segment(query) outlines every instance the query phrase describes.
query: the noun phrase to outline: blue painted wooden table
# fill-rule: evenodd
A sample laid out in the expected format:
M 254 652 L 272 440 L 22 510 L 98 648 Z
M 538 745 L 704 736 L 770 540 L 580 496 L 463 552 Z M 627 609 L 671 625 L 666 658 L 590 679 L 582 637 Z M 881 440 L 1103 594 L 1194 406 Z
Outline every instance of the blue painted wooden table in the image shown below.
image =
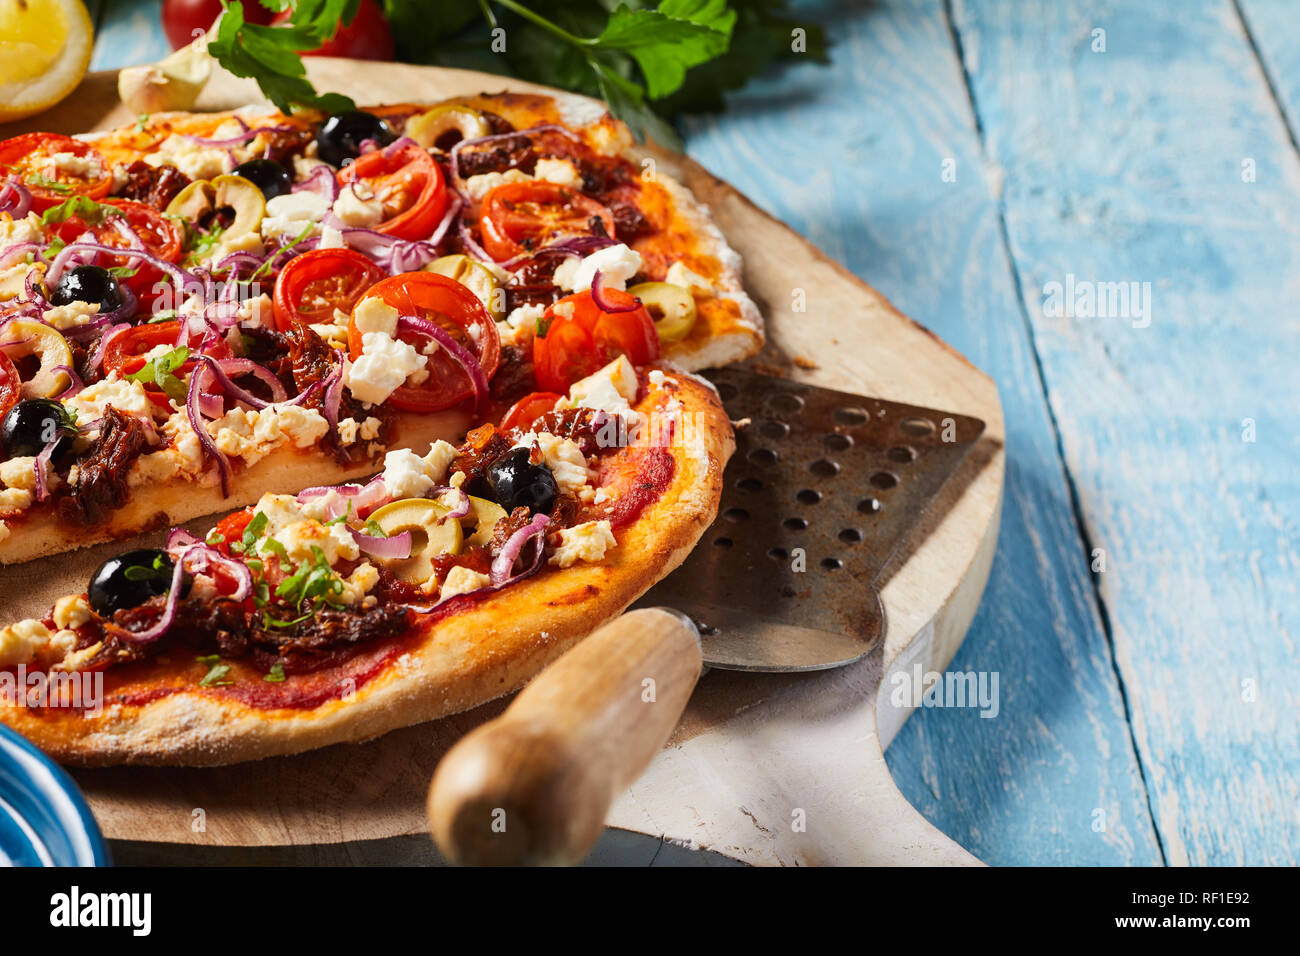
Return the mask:
M 982 608 L 952 669 L 999 671 L 1002 700 L 996 720 L 960 709 L 918 711 L 889 749 L 890 766 L 907 797 L 945 832 L 990 864 L 1294 864 L 1300 861 L 1300 599 L 1300 388 L 1300 26 L 1300 10 L 1292 0 L 1169 0 L 1130 4 L 1015 0 L 889 0 L 872 4 L 802 3 L 800 15 L 825 24 L 834 40 L 831 65 L 798 64 L 730 96 L 727 113 L 684 123 L 688 152 L 868 281 L 996 378 L 1008 427 L 1008 478 L 999 552 Z M 99 26 L 94 69 L 157 60 L 165 51 L 155 0 L 94 3 Z

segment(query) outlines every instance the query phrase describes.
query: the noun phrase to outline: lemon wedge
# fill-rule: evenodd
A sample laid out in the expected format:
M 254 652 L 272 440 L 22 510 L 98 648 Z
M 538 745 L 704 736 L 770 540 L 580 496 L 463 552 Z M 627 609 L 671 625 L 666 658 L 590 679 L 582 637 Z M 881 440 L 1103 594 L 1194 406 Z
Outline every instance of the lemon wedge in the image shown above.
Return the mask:
M 93 43 L 93 27 L 83 0 L 0 0 L 0 121 L 9 121 L 29 116 L 48 108 L 66 97 L 80 82 L 88 69 Z

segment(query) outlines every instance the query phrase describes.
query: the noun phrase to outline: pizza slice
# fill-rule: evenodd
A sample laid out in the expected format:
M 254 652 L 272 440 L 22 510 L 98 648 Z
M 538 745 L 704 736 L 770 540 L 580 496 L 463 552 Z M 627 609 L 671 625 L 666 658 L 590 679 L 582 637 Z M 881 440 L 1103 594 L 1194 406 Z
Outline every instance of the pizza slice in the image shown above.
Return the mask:
M 517 688 L 565 649 L 623 609 L 683 560 L 716 513 L 725 463 L 734 447 L 731 426 L 709 383 L 668 367 L 637 371 L 623 357 L 508 425 L 482 424 L 458 447 L 438 441 L 422 455 L 410 450 L 388 452 L 382 472 L 365 483 L 309 488 L 296 495 L 271 493 L 223 519 L 202 539 L 175 529 L 162 550 L 131 549 L 102 564 L 84 592 L 59 599 L 44 618 L 16 622 L 0 632 L 0 719 L 61 761 L 77 764 L 223 764 L 359 740 L 475 706 Z
M 220 114 L 159 114 L 126 128 L 80 137 L 31 132 L 0 145 L 0 565 L 136 534 L 257 500 L 268 491 L 288 492 L 369 474 L 388 450 L 462 439 L 471 420 L 498 420 L 516 405 L 543 402 L 622 354 L 639 368 L 664 357 L 692 369 L 742 358 L 762 345 L 761 320 L 740 284 L 740 261 L 688 191 L 640 160 L 624 127 L 589 100 L 500 94 L 329 115 L 248 109 Z

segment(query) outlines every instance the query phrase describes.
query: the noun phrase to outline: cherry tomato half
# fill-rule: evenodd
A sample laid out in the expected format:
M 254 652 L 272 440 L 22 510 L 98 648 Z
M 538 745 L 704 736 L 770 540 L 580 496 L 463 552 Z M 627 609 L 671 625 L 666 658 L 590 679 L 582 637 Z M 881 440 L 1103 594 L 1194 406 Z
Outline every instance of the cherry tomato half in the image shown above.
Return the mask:
M 499 428 L 502 432 L 529 425 L 548 412 L 552 411 L 555 404 L 562 396 L 556 392 L 536 391 L 525 396 L 511 406 L 502 418 Z
M 425 239 L 431 235 L 443 216 L 448 202 L 446 185 L 440 169 L 426 149 L 412 143 L 387 156 L 382 149 L 364 154 L 339 172 L 338 181 L 345 187 L 357 182 L 364 182 L 383 200 L 384 218 L 375 228 L 378 232 L 404 239 Z
M 21 399 L 21 378 L 15 366 L 6 353 L 0 351 L 0 419 Z
M 57 235 L 69 244 L 89 231 L 96 243 L 126 249 L 133 244 L 121 230 L 125 228 L 134 235 L 149 253 L 168 262 L 175 262 L 179 259 L 183 238 L 180 227 L 149 205 L 125 199 L 112 199 L 104 204 L 122 210 L 122 216 L 105 216 L 104 221 L 92 226 L 78 216 L 69 217 L 56 228 Z M 120 281 L 134 292 L 141 305 L 146 306 L 158 297 L 153 288 L 165 275 L 158 267 L 142 261 L 134 274 Z M 124 257 L 111 257 L 101 263 L 104 267 L 125 266 L 130 259 Z
M 606 236 L 615 235 L 615 224 L 611 211 L 600 203 L 567 186 L 541 181 L 504 183 L 490 191 L 483 199 L 480 221 L 481 238 L 484 249 L 497 261 L 503 261 L 530 250 L 537 250 L 561 237 L 593 234 L 592 220 L 599 220 Z
M 41 212 L 79 194 L 97 200 L 107 195 L 112 183 L 112 174 L 102 155 L 88 143 L 58 134 L 35 132 L 0 141 L 0 174 L 15 174 L 28 188 L 33 198 L 33 210 Z M 65 167 L 81 161 L 92 164 L 86 173 L 75 172 Z M 73 162 L 55 165 L 54 157 L 70 154 Z
M 538 324 L 538 334 L 534 337 L 533 354 L 536 381 L 541 389 L 563 393 L 575 382 L 597 371 L 623 353 L 633 365 L 644 365 L 659 358 L 659 343 L 650 314 L 644 306 L 622 312 L 605 312 L 597 304 L 588 290 L 565 297 L 550 306 Z M 626 292 L 610 289 L 603 294 L 615 304 L 630 304 L 637 300 Z
M 485 376 L 490 380 L 500 365 L 500 343 L 495 324 L 475 294 L 453 279 L 429 272 L 412 272 L 390 277 L 373 286 L 361 300 L 378 297 L 404 315 L 430 320 L 438 324 L 476 356 Z M 474 387 L 461 367 L 440 347 L 428 358 L 429 377 L 417 386 L 403 385 L 396 389 L 388 400 L 394 407 L 411 411 L 427 412 L 449 408 L 472 396 Z M 362 354 L 362 334 L 355 324 L 355 311 L 349 323 L 349 348 L 353 360 Z M 427 336 L 399 329 L 398 338 L 420 348 L 427 346 Z
M 255 513 L 255 508 L 251 506 L 228 515 L 220 520 L 212 531 L 221 538 L 215 546 L 226 555 L 230 554 L 230 545 L 241 541 L 246 528 L 253 518 Z
M 292 259 L 283 269 L 276 280 L 273 299 L 276 328 L 286 331 L 295 323 L 331 324 L 336 309 L 348 314 L 365 292 L 386 276 L 380 266 L 359 252 L 345 249 L 319 249 L 307 252 Z

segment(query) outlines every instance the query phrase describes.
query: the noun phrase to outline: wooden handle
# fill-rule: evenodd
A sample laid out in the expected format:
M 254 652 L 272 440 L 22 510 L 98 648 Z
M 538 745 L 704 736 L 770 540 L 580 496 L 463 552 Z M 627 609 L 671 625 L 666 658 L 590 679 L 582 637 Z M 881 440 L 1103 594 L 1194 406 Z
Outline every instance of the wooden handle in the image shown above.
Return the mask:
M 703 668 L 697 630 L 684 614 L 652 607 L 629 612 L 596 631 L 543 671 L 501 716 L 469 733 L 446 754 L 434 774 L 427 805 L 432 833 L 443 854 L 455 862 L 472 865 L 561 865 L 579 862 L 601 834 L 610 804 L 640 773 L 662 747 L 678 721 Z

